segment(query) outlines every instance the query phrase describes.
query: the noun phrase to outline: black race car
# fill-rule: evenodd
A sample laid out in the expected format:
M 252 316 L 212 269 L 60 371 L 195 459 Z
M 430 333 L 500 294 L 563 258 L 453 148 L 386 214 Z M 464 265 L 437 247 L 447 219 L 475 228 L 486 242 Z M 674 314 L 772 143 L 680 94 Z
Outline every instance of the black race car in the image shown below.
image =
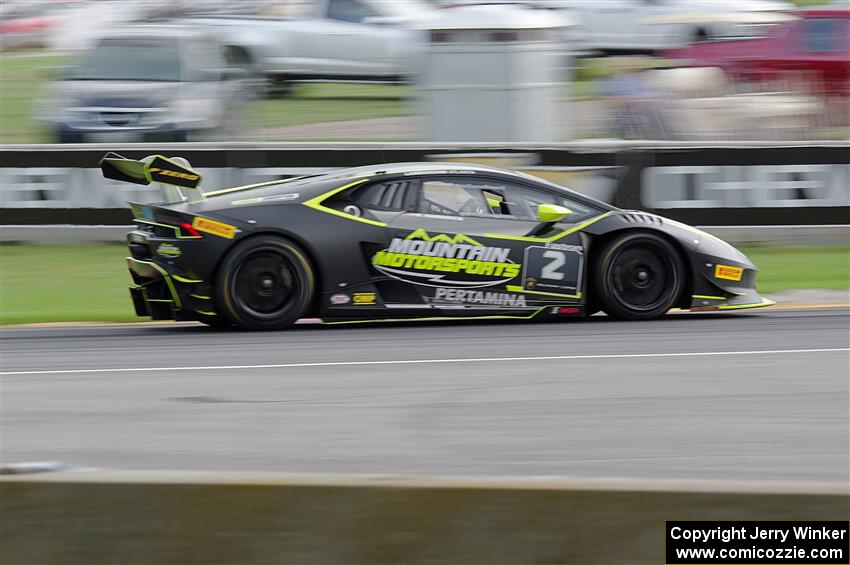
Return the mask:
M 137 314 L 155 319 L 198 320 L 208 324 L 253 329 L 283 329 L 303 317 L 317 317 L 326 323 L 455 318 L 549 319 L 588 315 L 600 310 L 616 318 L 636 320 L 656 319 L 672 308 L 699 310 L 730 310 L 771 305 L 755 292 L 756 267 L 741 252 L 718 238 L 678 222 L 644 212 L 622 210 L 529 175 L 489 167 L 452 163 L 409 163 L 367 166 L 202 193 L 198 188 L 201 178 L 184 160 L 155 156 L 136 161 L 110 153 L 100 162 L 105 177 L 143 184 L 162 182 L 165 203 L 131 205 L 137 228 L 128 234 L 131 294 Z

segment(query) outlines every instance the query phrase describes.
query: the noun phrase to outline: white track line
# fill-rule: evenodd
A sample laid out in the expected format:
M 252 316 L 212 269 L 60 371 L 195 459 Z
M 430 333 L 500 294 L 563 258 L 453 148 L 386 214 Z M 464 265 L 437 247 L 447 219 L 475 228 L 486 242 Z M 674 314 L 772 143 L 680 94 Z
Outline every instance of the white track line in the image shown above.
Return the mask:
M 20 371 L 0 372 L 0 376 L 96 373 L 145 372 L 201 371 L 224 370 L 271 369 L 376 365 L 438 364 L 483 362 L 565 360 L 598 359 L 628 359 L 746 355 L 771 355 L 809 353 L 848 352 L 850 348 L 823 348 L 819 349 L 735 351 L 671 353 L 613 354 L 542 356 L 518 357 L 470 358 L 356 361 L 288 363 L 280 364 L 246 365 L 163 367 L 142 367 L 52 370 Z

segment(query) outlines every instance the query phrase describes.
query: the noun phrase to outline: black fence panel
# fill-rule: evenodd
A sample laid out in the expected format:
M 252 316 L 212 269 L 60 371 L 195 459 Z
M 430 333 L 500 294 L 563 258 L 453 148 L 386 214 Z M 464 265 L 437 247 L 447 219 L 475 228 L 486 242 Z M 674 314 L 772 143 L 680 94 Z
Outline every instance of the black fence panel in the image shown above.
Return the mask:
M 109 149 L 134 159 L 157 153 L 188 158 L 193 167 L 204 172 L 207 189 L 235 185 L 329 169 L 372 164 L 419 161 L 468 161 L 518 169 L 548 178 L 563 185 L 623 208 L 644 210 L 695 225 L 825 225 L 850 223 L 850 143 L 803 143 L 795 145 L 748 143 L 706 146 L 685 143 L 659 144 L 648 142 L 591 142 L 570 144 L 504 146 L 499 144 L 463 145 L 409 144 L 294 144 L 234 145 L 181 144 L 113 146 L 7 146 L 0 149 L 0 225 L 66 224 L 127 224 L 131 218 L 125 206 L 126 200 L 154 201 L 158 192 L 152 187 L 124 187 L 100 178 L 96 163 Z

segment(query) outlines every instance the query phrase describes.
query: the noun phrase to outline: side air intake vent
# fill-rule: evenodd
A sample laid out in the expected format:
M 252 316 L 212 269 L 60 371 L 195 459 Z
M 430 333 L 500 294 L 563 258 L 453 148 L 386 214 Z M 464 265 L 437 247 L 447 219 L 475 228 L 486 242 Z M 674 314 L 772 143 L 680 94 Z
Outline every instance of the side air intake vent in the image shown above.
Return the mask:
M 642 213 L 626 213 L 621 216 L 627 223 L 659 226 L 663 225 L 663 219 L 658 216 Z

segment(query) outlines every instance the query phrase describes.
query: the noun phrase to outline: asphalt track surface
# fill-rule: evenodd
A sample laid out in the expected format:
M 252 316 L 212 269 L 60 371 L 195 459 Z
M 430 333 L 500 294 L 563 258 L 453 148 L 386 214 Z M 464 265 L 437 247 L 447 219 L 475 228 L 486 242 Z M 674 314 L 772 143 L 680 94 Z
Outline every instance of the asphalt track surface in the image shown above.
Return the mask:
M 303 325 L 282 333 L 226 332 L 191 324 L 3 330 L 0 430 L 2 464 L 57 460 L 72 466 L 124 469 L 172 469 L 413 474 L 850 481 L 850 317 L 846 309 L 674 315 L 655 322 L 623 323 L 601 317 L 557 323 L 435 324 L 345 327 Z

